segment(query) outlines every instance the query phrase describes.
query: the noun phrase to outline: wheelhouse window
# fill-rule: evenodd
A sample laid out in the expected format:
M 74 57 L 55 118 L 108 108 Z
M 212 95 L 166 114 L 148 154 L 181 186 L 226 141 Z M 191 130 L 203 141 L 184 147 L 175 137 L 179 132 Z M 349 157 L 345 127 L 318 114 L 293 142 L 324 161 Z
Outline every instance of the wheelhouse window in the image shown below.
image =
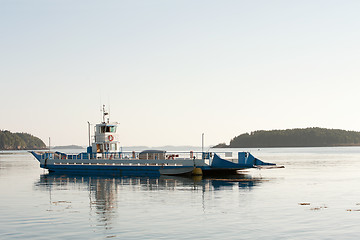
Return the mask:
M 107 126 L 106 132 L 114 132 L 112 133 L 116 132 L 116 126 Z
M 115 133 L 116 131 L 116 126 L 101 126 L 100 129 L 100 133 Z

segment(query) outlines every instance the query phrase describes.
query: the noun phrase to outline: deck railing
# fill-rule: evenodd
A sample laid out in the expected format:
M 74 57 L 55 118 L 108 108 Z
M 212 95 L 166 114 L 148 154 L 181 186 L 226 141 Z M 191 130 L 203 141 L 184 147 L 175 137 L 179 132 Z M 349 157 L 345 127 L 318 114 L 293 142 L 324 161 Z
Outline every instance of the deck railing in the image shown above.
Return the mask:
M 102 159 L 106 160 L 111 159 L 123 160 L 142 159 L 148 160 L 149 159 L 167 160 L 178 159 L 210 159 L 214 156 L 212 152 L 196 152 L 192 151 L 180 152 L 150 152 L 148 153 L 136 152 L 115 152 L 93 153 L 89 153 L 69 154 L 58 152 L 45 152 L 41 155 L 41 159 L 77 159 L 81 160 L 96 159 Z M 223 152 L 216 152 L 219 156 L 224 157 L 228 157 L 232 156 L 227 153 Z

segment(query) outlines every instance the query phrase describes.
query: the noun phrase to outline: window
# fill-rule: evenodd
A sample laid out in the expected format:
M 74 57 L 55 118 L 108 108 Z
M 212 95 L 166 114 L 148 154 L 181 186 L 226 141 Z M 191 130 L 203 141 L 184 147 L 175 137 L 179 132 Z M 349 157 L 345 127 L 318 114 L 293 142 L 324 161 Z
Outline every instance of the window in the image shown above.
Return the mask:
M 114 126 L 106 126 L 106 132 L 116 132 L 116 127 Z
M 112 151 L 116 151 L 117 149 L 117 144 L 116 143 L 112 143 L 110 146 L 110 150 Z
M 116 131 L 116 126 L 100 126 L 99 130 L 101 134 L 102 133 L 115 133 Z
M 99 153 L 103 152 L 103 145 L 101 144 L 97 144 L 97 153 Z

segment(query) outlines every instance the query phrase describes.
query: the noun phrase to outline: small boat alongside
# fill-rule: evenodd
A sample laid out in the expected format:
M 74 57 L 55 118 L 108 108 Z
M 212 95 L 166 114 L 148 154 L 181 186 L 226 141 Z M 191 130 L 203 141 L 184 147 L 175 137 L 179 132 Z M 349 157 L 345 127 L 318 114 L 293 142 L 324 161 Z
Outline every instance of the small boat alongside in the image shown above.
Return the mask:
M 63 152 L 55 151 L 37 152 L 33 151 L 29 152 L 39 161 L 41 168 L 47 169 L 51 172 L 60 172 L 82 174 L 80 173 L 103 175 L 114 175 L 118 176 L 131 175 L 175 175 L 190 174 L 194 175 L 228 173 L 236 173 L 236 171 L 251 168 L 276 167 L 276 164 L 264 162 L 256 158 L 250 152 L 238 152 L 236 159 L 228 158 L 234 153 L 202 152 L 196 152 L 192 151 L 184 152 L 169 152 L 162 150 L 146 150 L 139 152 L 134 151 L 124 152 L 121 149 L 117 130 L 118 122 L 109 122 L 109 116 L 103 107 L 103 121 L 95 125 L 93 141 L 86 152 L 75 154 L 68 154 Z

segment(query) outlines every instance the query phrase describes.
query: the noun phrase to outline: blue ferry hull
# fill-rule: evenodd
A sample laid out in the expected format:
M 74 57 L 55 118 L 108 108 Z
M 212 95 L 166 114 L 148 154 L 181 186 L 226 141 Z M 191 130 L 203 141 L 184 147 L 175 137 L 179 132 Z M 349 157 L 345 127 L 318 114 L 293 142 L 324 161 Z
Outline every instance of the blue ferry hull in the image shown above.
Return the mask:
M 40 163 L 41 168 L 47 169 L 51 172 L 81 174 L 109 175 L 114 176 L 142 176 L 149 175 L 158 176 L 163 174 L 168 175 L 194 174 L 193 170 L 196 168 L 201 170 L 201 174 L 221 174 L 236 173 L 236 171 L 244 169 L 253 168 L 265 165 L 274 165 L 276 164 L 262 162 L 261 160 L 255 158 L 249 153 L 239 152 L 237 161 L 235 162 L 220 158 L 217 154 L 208 154 L 207 156 L 212 155 L 212 158 L 207 159 L 209 164 L 205 163 L 205 159 L 177 159 L 173 160 L 163 159 L 136 159 L 132 160 L 126 159 L 100 159 L 82 158 L 86 155 L 67 155 L 59 152 L 51 153 L 46 152 L 41 154 L 31 152 Z M 59 157 L 58 159 L 56 153 Z

